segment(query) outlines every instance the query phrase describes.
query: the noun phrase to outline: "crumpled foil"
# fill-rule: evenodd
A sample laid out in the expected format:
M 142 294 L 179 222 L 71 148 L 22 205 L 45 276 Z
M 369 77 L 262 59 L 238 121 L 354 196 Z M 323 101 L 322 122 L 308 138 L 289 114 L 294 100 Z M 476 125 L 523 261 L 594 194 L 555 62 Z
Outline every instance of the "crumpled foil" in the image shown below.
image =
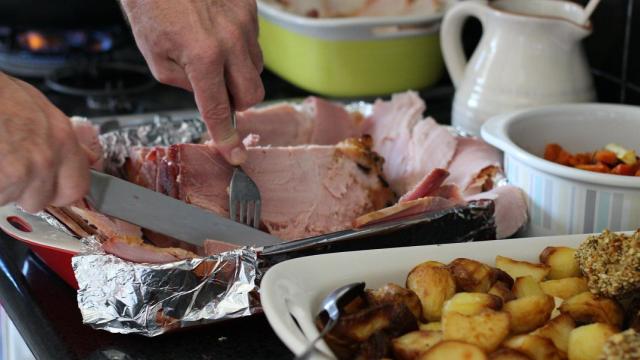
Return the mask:
M 195 143 L 200 141 L 206 132 L 205 123 L 198 118 L 175 120 L 168 116 L 164 116 L 156 115 L 150 123 L 134 126 L 129 126 L 120 128 L 100 135 L 100 142 L 103 147 L 106 171 L 116 175 L 124 163 L 129 153 L 130 148 L 136 146 L 165 146 L 180 143 Z
M 164 264 L 142 264 L 130 262 L 102 252 L 98 240 L 87 237 L 84 241 L 87 250 L 73 258 L 72 264 L 79 286 L 77 297 L 84 323 L 96 328 L 116 333 L 135 333 L 152 337 L 174 329 L 205 324 L 221 320 L 247 316 L 261 311 L 257 293 L 257 279 L 260 273 L 256 251 L 249 249 L 240 249 L 213 256 Z

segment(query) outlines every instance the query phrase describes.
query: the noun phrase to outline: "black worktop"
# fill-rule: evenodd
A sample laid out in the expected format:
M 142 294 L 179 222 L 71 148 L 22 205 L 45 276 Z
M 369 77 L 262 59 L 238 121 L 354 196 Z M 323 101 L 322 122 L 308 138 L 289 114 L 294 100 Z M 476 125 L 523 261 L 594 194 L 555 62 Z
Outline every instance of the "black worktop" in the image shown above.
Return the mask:
M 0 303 L 10 317 L 37 359 L 215 359 L 269 359 L 292 358 L 292 354 L 276 336 L 263 315 L 224 322 L 151 338 L 135 335 L 121 335 L 95 330 L 83 325 L 76 301 L 76 292 L 53 273 L 23 244 L 0 232 Z M 427 102 L 427 114 L 434 116 L 439 122 L 448 123 L 451 103 L 452 89 L 444 79 L 439 86 L 420 92 Z M 305 96 L 306 93 L 287 84 L 267 72 L 264 77 L 265 87 L 269 99 Z

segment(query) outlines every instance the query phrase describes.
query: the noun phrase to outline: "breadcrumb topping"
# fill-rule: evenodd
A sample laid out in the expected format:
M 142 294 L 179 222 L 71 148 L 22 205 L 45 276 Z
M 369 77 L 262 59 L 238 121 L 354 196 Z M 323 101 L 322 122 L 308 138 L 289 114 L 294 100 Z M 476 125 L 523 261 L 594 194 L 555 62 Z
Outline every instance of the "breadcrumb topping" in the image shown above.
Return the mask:
M 611 336 L 604 345 L 600 358 L 602 360 L 635 360 L 640 359 L 640 335 L 633 328 Z
M 640 230 L 629 236 L 605 230 L 602 234 L 588 237 L 578 248 L 575 255 L 581 269 L 587 280 L 590 291 L 595 294 L 610 297 L 618 297 L 640 288 Z

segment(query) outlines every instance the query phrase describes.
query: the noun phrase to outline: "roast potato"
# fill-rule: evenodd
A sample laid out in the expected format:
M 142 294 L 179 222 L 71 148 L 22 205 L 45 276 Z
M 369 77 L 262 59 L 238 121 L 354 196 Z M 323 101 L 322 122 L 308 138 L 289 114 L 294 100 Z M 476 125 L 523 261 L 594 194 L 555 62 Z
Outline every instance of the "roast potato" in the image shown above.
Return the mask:
M 457 312 L 444 312 L 442 319 L 443 340 L 458 340 L 467 342 L 476 345 L 487 352 L 491 352 L 497 349 L 502 341 L 506 338 L 509 333 L 510 328 L 509 323 L 509 315 L 504 312 L 498 312 L 490 310 L 485 310 L 484 312 L 473 315 L 464 315 Z
M 501 281 L 497 281 L 489 290 L 488 293 L 499 297 L 503 300 L 503 303 L 505 303 L 512 300 L 516 298 L 516 297 L 511 290 L 505 283 Z
M 537 295 L 517 299 L 506 303 L 503 307 L 503 311 L 509 313 L 511 317 L 511 331 L 515 334 L 520 334 L 532 331 L 545 324 L 550 318 L 555 305 L 554 299 L 550 296 L 546 295 Z
M 465 315 L 474 315 L 482 312 L 486 310 L 500 310 L 502 307 L 502 301 L 498 296 L 482 293 L 470 293 L 462 292 L 456 294 L 444 304 L 442 312 L 443 315 L 449 312 L 456 312 Z
M 535 281 L 533 277 L 529 276 L 525 276 L 523 277 L 519 277 L 515 280 L 512 291 L 517 298 L 521 298 L 529 296 L 544 295 L 544 293 L 539 283 Z
M 567 315 L 564 314 L 552 319 L 548 323 L 534 331 L 532 334 L 550 339 L 558 349 L 566 353 L 568 352 L 569 335 L 576 325 L 573 319 Z
M 563 358 L 563 354 L 555 346 L 552 341 L 546 338 L 534 335 L 521 335 L 509 339 L 502 344 L 506 347 L 513 349 L 526 355 L 531 359 L 538 360 L 559 360 Z
M 414 331 L 392 340 L 392 345 L 393 353 L 396 359 L 407 360 L 416 359 L 421 354 L 425 352 L 434 345 L 443 339 L 443 334 L 439 331 L 421 331 Z
M 537 282 L 541 281 L 550 273 L 550 267 L 543 264 L 536 264 L 523 261 L 520 261 L 498 255 L 496 258 L 496 267 L 506 272 L 510 276 L 515 279 L 519 277 L 530 276 Z
M 546 247 L 539 256 L 541 263 L 550 267 L 550 271 L 548 277 L 553 280 L 571 277 L 580 277 L 582 274 L 575 256 L 576 249 L 565 247 Z
M 431 322 L 425 324 L 423 323 L 419 324 L 419 328 L 420 330 L 429 331 L 441 331 L 442 329 L 441 322 Z
M 624 314 L 620 305 L 615 301 L 611 299 L 597 296 L 587 291 L 574 296 L 564 301 L 559 309 L 561 313 L 566 314 L 573 318 L 576 323 L 583 324 L 598 322 L 612 325 L 618 328 L 622 326 L 624 318 Z
M 588 291 L 587 281 L 581 277 L 566 277 L 561 279 L 544 281 L 539 284 L 543 292 L 549 295 L 563 299 L 567 299 L 583 292 Z
M 399 303 L 405 304 L 407 307 L 414 315 L 417 319 L 421 319 L 422 308 L 420 300 L 414 292 L 408 289 L 392 283 L 389 283 L 378 289 L 372 290 L 367 290 L 365 294 L 366 299 L 370 305 L 375 305 Z
M 464 258 L 459 258 L 452 261 L 448 266 L 448 267 L 452 274 L 456 283 L 457 291 L 462 292 L 480 292 L 485 293 L 489 290 L 496 279 L 496 272 L 489 266 L 477 261 Z
M 531 360 L 528 356 L 516 350 L 507 348 L 502 348 L 490 354 L 489 357 L 490 360 Z
M 444 302 L 453 296 L 456 290 L 456 285 L 453 276 L 447 268 L 432 262 L 427 262 L 419 265 L 413 268 L 408 275 L 406 282 L 406 287 L 414 292 L 420 300 L 422 308 L 422 318 L 427 321 L 439 321 L 442 313 L 442 309 Z
M 599 360 L 603 347 L 608 338 L 618 332 L 618 329 L 609 324 L 599 323 L 590 324 L 578 327 L 571 331 L 569 338 L 568 349 L 568 354 L 569 360 Z
M 479 347 L 465 342 L 449 340 L 450 341 L 443 341 L 435 345 L 425 353 L 418 358 L 420 360 L 451 360 L 455 359 L 474 360 L 486 360 L 487 358 L 486 354 Z

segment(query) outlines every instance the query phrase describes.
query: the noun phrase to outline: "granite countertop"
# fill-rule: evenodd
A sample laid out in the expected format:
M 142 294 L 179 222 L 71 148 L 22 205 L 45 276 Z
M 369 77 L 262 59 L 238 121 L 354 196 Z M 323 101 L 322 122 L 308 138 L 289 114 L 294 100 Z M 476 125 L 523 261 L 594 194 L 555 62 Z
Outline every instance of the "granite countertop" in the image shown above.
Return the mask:
M 289 358 L 293 356 L 271 329 L 265 317 L 261 315 L 186 330 L 153 338 L 148 338 L 136 335 L 120 335 L 92 329 L 82 324 L 80 312 L 77 307 L 75 291 L 54 274 L 23 244 L 0 232 L 0 302 L 37 359 L 175 359 L 179 358 L 202 359 L 260 359 Z M 446 79 L 435 87 L 420 93 L 427 102 L 427 114 L 434 116 L 440 123 L 449 123 L 449 117 L 453 90 Z M 281 98 L 306 96 L 305 92 L 295 88 L 267 73 L 264 78 L 265 86 L 269 100 Z

